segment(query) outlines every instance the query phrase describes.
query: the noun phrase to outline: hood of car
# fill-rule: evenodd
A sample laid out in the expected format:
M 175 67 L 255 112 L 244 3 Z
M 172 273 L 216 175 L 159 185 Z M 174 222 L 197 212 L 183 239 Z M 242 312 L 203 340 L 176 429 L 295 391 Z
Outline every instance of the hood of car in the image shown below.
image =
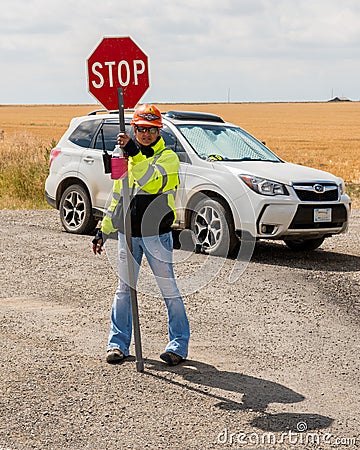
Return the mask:
M 281 183 L 290 185 L 291 183 L 298 182 L 323 181 L 337 182 L 340 180 L 330 173 L 300 165 L 284 162 L 248 161 L 232 161 L 226 162 L 222 161 L 221 163 L 217 163 L 225 166 L 235 175 L 246 174 L 268 179 Z

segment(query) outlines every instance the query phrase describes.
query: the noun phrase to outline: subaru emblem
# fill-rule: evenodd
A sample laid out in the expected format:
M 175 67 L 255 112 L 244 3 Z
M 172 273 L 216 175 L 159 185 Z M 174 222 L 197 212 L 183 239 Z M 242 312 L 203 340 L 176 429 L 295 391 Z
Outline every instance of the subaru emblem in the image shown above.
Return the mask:
M 314 191 L 318 193 L 323 193 L 325 189 L 323 185 L 319 184 L 315 184 L 313 187 Z

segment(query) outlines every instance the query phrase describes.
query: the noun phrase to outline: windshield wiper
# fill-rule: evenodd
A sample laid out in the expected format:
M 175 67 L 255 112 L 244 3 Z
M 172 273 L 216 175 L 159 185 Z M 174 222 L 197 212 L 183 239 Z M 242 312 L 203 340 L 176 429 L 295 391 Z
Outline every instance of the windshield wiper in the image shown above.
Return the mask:
M 271 160 L 258 158 L 244 157 L 244 158 L 233 160 L 234 161 L 254 161 L 271 162 L 281 162 L 277 160 Z
M 239 160 L 241 161 L 260 161 L 263 159 L 258 158 L 244 157 Z

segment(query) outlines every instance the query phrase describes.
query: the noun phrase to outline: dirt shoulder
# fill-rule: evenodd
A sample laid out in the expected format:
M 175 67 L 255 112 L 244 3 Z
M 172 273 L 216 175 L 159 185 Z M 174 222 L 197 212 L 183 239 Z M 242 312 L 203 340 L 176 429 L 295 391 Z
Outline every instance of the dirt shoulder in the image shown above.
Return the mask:
M 184 449 L 240 448 L 245 449 L 303 449 L 360 448 L 359 398 L 360 240 L 360 210 L 354 210 L 349 233 L 326 240 L 321 249 L 309 255 L 291 253 L 282 243 L 258 242 L 250 262 L 239 270 L 237 280 L 230 284 L 235 264 L 233 260 L 211 263 L 201 255 L 176 253 L 176 273 L 184 288 L 198 283 L 198 288 L 184 298 L 192 330 L 189 360 L 180 366 L 168 369 L 159 359 L 167 340 L 166 310 L 161 298 L 145 294 L 148 278 L 144 278 L 138 295 L 145 366 L 144 373 L 136 373 L 134 357 L 119 366 L 109 366 L 104 361 L 111 304 L 117 280 L 107 257 L 95 257 L 90 253 L 90 236 L 74 236 L 63 232 L 56 211 L 0 211 L 1 250 L 0 321 L 0 449 Z

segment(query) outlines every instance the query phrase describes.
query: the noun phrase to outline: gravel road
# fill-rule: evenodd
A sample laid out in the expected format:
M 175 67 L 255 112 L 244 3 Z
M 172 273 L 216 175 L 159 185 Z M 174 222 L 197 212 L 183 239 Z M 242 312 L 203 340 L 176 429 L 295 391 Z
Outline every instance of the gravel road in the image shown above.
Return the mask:
M 219 449 L 223 448 L 256 449 L 360 449 L 359 327 L 360 317 L 360 210 L 353 211 L 349 233 L 326 240 L 321 249 L 310 254 L 293 253 L 280 243 L 259 242 L 249 263 L 236 266 L 237 261 L 212 258 L 179 250 L 175 251 L 175 270 L 181 284 L 192 330 L 189 359 L 180 366 L 168 368 L 159 359 L 167 338 L 166 312 L 162 299 L 152 293 L 146 265 L 138 295 L 145 366 L 144 374 L 136 372 L 134 358 L 130 357 L 120 366 L 111 366 L 104 362 L 111 304 L 117 280 L 111 265 L 111 247 L 107 256 L 95 257 L 90 250 L 90 237 L 70 235 L 62 231 L 56 211 L 0 211 L 1 250 L 0 322 L 0 450 L 31 449 Z

